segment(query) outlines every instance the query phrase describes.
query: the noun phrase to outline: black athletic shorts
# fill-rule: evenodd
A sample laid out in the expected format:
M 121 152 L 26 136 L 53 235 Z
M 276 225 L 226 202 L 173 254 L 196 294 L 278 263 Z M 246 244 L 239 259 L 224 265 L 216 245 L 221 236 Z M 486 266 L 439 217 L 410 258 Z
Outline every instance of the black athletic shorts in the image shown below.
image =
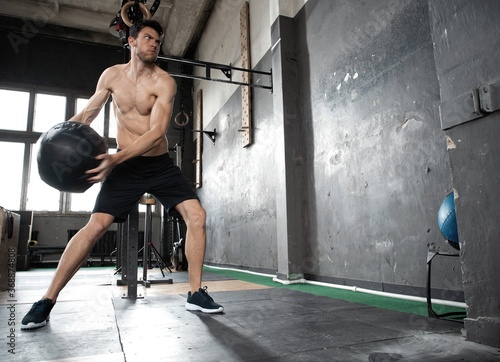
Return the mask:
M 92 213 L 100 212 L 110 214 L 115 217 L 115 222 L 124 222 L 131 210 L 145 193 L 149 193 L 155 196 L 171 215 L 180 216 L 174 208 L 177 204 L 190 199 L 199 199 L 180 170 L 167 153 L 159 156 L 141 156 L 130 159 L 116 166 L 110 173 L 103 182 Z

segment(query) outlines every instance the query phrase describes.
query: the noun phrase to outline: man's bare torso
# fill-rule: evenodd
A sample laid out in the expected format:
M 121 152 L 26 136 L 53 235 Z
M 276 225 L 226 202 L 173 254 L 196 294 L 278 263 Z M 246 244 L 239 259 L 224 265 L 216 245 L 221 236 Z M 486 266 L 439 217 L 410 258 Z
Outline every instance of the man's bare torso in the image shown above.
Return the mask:
M 113 110 L 115 114 L 117 122 L 117 142 L 118 148 L 122 149 L 127 147 L 131 144 L 139 137 L 150 130 L 151 113 L 158 97 L 162 92 L 160 78 L 165 77 L 170 77 L 167 73 L 155 65 L 149 70 L 139 76 L 135 80 L 130 68 L 129 63 L 112 67 L 109 76 L 110 86 L 113 103 Z M 144 156 L 153 156 L 163 154 L 169 151 L 166 136 L 164 141 L 158 146 L 148 151 Z M 170 117 L 170 113 L 163 116 Z

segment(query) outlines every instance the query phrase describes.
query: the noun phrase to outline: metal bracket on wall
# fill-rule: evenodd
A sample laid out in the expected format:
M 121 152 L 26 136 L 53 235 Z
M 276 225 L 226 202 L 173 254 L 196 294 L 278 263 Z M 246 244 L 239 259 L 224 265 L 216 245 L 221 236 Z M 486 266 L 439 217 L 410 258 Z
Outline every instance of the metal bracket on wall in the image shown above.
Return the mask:
M 491 84 L 484 84 L 479 87 L 479 95 L 481 110 L 486 113 L 496 112 L 494 111 L 500 110 L 500 83 L 495 83 Z
M 500 110 L 500 82 L 484 84 L 453 99 L 441 103 L 440 108 L 441 122 L 442 130 L 446 130 L 456 126 L 485 116 L 490 113 Z
M 160 62 L 170 62 L 183 64 L 203 68 L 205 69 L 205 76 L 200 76 L 189 73 L 185 73 L 184 71 L 178 72 L 171 70 L 168 71 L 171 76 L 176 77 L 200 80 L 205 80 L 247 86 L 255 88 L 259 88 L 268 89 L 271 94 L 273 90 L 272 77 L 272 69 L 268 72 L 241 68 L 228 65 L 214 63 L 202 61 L 190 60 L 181 58 L 162 56 L 158 56 L 157 59 Z M 240 82 L 232 79 L 234 72 L 241 72 L 244 74 L 248 74 L 249 82 Z M 217 70 L 222 72 L 227 79 L 219 78 L 214 78 L 212 74 L 212 70 Z M 268 77 L 267 82 L 261 82 L 259 75 Z M 251 78 L 250 75 L 254 75 Z
M 193 132 L 197 132 L 206 134 L 211 140 L 214 145 L 215 145 L 216 136 L 217 135 L 215 127 L 213 131 L 194 130 L 191 131 Z

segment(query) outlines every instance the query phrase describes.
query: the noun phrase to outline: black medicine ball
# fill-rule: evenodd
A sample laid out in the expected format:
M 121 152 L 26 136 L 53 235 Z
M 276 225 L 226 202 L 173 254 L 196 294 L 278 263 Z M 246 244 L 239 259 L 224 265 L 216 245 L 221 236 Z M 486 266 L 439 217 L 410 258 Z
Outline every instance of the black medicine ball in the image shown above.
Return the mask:
M 40 139 L 40 148 L 37 158 L 39 174 L 42 180 L 49 185 L 61 191 L 77 193 L 82 193 L 92 186 L 92 183 L 88 182 L 89 175 L 84 173 L 88 170 L 96 167 L 102 162 L 94 157 L 107 152 L 107 146 L 102 137 L 94 130 L 90 126 L 76 122 L 64 122 L 56 125 L 43 134 Z

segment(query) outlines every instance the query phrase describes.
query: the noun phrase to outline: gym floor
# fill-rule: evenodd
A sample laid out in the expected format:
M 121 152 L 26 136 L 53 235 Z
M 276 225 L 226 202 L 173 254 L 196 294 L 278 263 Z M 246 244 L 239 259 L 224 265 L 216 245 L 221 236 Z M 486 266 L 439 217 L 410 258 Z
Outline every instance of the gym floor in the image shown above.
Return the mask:
M 256 283 L 208 268 L 204 275 L 204 283 L 215 300 L 225 307 L 224 314 L 210 315 L 186 311 L 184 305 L 188 288 L 186 272 L 166 273 L 165 277 L 173 280 L 173 284 L 154 284 L 149 288 L 138 285 L 139 298 L 135 300 L 123 298 L 127 291 L 127 286 L 117 286 L 116 280 L 120 278 L 112 267 L 82 268 L 62 292 L 52 312 L 49 324 L 38 330 L 20 331 L 21 320 L 32 304 L 44 293 L 53 273 L 53 269 L 35 269 L 24 272 L 17 272 L 15 293 L 11 296 L 6 292 L 0 292 L 1 340 L 0 361 L 142 361 L 146 358 L 158 361 L 369 361 L 500 361 L 500 353 L 498 349 L 467 341 L 462 335 L 463 323 L 429 318 L 420 315 L 375 307 L 371 305 L 301 291 L 301 287 L 288 288 L 279 285 Z M 149 270 L 148 280 L 163 280 L 158 268 Z M 15 326 L 9 326 L 10 318 L 15 318 Z

